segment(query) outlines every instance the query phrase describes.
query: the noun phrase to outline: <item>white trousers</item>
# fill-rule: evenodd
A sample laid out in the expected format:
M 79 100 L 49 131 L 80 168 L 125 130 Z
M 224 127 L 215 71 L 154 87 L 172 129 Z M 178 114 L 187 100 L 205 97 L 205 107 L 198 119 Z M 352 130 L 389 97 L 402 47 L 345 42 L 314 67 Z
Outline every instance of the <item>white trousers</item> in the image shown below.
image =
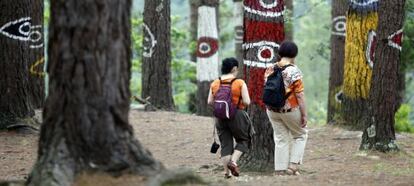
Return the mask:
M 304 128 L 301 127 L 301 115 L 299 109 L 292 110 L 294 111 L 283 113 L 279 113 L 267 110 L 267 114 L 272 125 L 274 131 L 275 153 L 275 171 L 288 169 L 289 162 L 301 164 L 308 135 L 307 136 L 308 131 Z M 292 141 L 291 149 L 289 149 L 290 143 Z

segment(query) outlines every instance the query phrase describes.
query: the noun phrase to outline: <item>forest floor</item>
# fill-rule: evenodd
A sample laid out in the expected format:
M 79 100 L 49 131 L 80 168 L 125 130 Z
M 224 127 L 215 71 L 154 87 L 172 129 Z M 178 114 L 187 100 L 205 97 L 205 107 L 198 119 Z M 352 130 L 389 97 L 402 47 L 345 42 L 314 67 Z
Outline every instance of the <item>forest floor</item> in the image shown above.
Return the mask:
M 374 152 L 364 152 L 358 151 L 361 136 L 361 132 L 355 132 L 347 131 L 341 128 L 329 126 L 310 126 L 308 143 L 306 148 L 302 175 L 298 176 L 275 176 L 271 173 L 246 172 L 242 170 L 241 176 L 228 179 L 224 178 L 218 154 L 213 154 L 209 152 L 212 141 L 213 122 L 212 118 L 169 112 L 150 112 L 130 111 L 130 122 L 133 126 L 137 137 L 153 154 L 159 160 L 169 169 L 191 169 L 206 180 L 211 185 L 414 185 L 414 134 L 397 134 L 397 142 L 402 150 L 397 153 L 386 154 Z M 38 134 L 18 134 L 11 132 L 0 132 L 0 180 L 25 180 L 37 156 L 37 144 Z

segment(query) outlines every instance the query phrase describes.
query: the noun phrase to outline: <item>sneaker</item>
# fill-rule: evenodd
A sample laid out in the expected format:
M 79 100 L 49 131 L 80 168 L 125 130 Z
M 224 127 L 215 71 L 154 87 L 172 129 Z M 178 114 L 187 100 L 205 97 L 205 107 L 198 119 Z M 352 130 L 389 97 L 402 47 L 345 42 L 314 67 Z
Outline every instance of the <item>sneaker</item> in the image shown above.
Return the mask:
M 228 168 L 231 172 L 231 174 L 237 177 L 238 177 L 240 172 L 239 168 L 236 163 L 235 163 L 232 161 L 230 161 L 227 166 Z
M 225 179 L 228 179 L 232 177 L 230 174 L 226 173 L 224 176 Z

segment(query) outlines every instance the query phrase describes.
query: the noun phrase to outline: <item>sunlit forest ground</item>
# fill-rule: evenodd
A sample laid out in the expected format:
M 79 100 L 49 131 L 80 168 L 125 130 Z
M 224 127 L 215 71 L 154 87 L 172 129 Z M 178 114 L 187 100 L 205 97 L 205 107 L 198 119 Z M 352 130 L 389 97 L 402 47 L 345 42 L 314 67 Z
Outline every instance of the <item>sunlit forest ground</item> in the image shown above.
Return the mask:
M 385 154 L 381 153 L 362 152 L 358 151 L 361 136 L 361 132 L 352 132 L 330 126 L 310 126 L 309 140 L 305 153 L 302 175 L 298 177 L 292 176 L 275 176 L 270 172 L 247 172 L 243 171 L 240 177 L 227 180 L 224 178 L 218 154 L 213 154 L 209 152 L 212 141 L 213 122 L 212 118 L 169 112 L 148 112 L 130 111 L 130 122 L 133 126 L 137 137 L 153 154 L 160 161 L 168 168 L 177 170 L 188 169 L 195 172 L 211 185 L 273 185 L 277 184 L 302 185 L 414 185 L 414 167 L 414 134 L 397 134 L 397 140 L 402 152 Z M 0 136 L 0 180 L 21 180 L 26 178 L 36 157 L 38 135 L 28 134 L 15 134 L 1 131 Z M 84 183 L 104 185 L 131 185 L 125 182 L 140 185 L 139 181 L 146 182 L 140 178 L 128 177 L 108 178 L 103 179 L 98 177 L 98 181 L 94 183 L 94 177 L 88 177 Z

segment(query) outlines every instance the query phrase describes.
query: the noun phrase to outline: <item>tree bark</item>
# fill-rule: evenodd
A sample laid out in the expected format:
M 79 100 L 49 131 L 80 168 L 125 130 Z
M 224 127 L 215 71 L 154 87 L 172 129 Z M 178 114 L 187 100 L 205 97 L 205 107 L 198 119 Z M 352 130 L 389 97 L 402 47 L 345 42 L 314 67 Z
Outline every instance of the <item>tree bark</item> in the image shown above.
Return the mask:
M 25 119 L 34 116 L 33 103 L 31 100 L 32 87 L 30 82 L 29 65 L 32 61 L 33 57 L 31 49 L 32 42 L 30 40 L 31 35 L 30 30 L 32 26 L 32 16 L 34 8 L 30 6 L 38 6 L 30 1 L 22 1 L 2 0 L 0 3 L 1 12 L 0 13 L 0 57 L 2 61 L 0 65 L 0 129 L 4 129 L 21 122 Z
M 150 101 L 153 105 L 162 110 L 175 110 L 174 102 L 172 92 L 171 67 L 170 32 L 171 28 L 170 11 L 170 0 L 146 0 L 144 10 L 144 38 L 143 45 L 144 49 L 143 53 L 142 74 L 142 97 L 145 98 L 150 97 Z
M 331 12 L 332 18 L 331 51 L 330 73 L 329 84 L 329 90 L 327 122 L 330 123 L 335 123 L 337 118 L 341 115 L 341 104 L 343 95 L 342 90 L 344 67 L 345 40 L 346 32 L 346 12 L 348 8 L 348 3 L 344 0 L 341 1 L 332 1 L 332 8 Z
M 374 68 L 372 87 L 370 93 L 370 101 L 372 117 L 366 118 L 365 127 L 360 149 L 365 150 L 371 149 L 385 152 L 398 150 L 398 147 L 395 142 L 394 117 L 397 110 L 398 102 L 398 86 L 399 74 L 401 51 L 402 28 L 403 28 L 405 0 L 395 0 L 393 1 L 380 1 L 379 6 L 378 45 L 377 44 L 375 57 L 376 61 Z
M 207 101 L 210 85 L 212 80 L 216 79 L 219 75 L 218 71 L 219 65 L 218 52 L 219 48 L 218 41 L 219 37 L 218 32 L 218 10 L 219 0 L 202 0 L 198 8 L 197 45 L 197 84 L 198 88 L 197 93 L 197 114 L 204 116 L 212 116 L 212 109 L 208 106 Z
M 364 127 L 363 120 L 368 114 L 368 101 L 372 75 L 372 66 L 375 66 L 373 55 L 375 51 L 375 32 L 378 22 L 377 1 L 372 1 L 368 3 L 350 2 L 346 22 L 345 60 L 344 63 L 343 95 L 342 113 L 344 124 L 354 129 L 360 130 Z
M 45 78 L 44 68 L 44 64 L 45 60 L 44 55 L 44 42 L 43 19 L 43 0 L 32 0 L 31 9 L 32 26 L 31 35 L 30 55 L 29 69 L 30 74 L 29 79 L 30 85 L 29 83 L 29 87 L 32 104 L 35 109 L 42 108 L 44 104 L 45 98 L 45 83 L 44 76 Z
M 285 39 L 284 31 L 283 16 L 281 13 L 284 9 L 283 0 L 278 0 L 276 4 L 268 1 L 266 9 L 261 3 L 266 1 L 252 0 L 244 0 L 244 11 L 244 64 L 246 80 L 249 91 L 251 97 L 252 103 L 248 110 L 251 117 L 256 134 L 253 138 L 252 147 L 249 153 L 243 155 L 240 161 L 242 169 L 257 171 L 270 170 L 274 169 L 274 152 L 273 129 L 268 119 L 262 99 L 262 92 L 264 85 L 264 76 L 265 68 L 277 61 L 277 57 L 278 45 Z
M 28 185 L 71 185 L 76 175 L 85 171 L 97 172 L 102 171 L 118 175 L 124 173 L 137 173 L 148 175 L 157 172 L 163 168 L 162 164 L 153 159 L 152 155 L 134 138 L 133 130 L 128 121 L 128 115 L 131 96 L 129 86 L 130 81 L 131 55 L 130 14 L 131 0 L 97 0 L 85 1 L 68 0 L 64 1 L 51 1 L 51 15 L 48 56 L 49 60 L 48 71 L 50 78 L 49 94 L 44 111 L 44 122 L 41 128 L 37 161 L 28 180 Z
M 243 1 L 241 0 L 233 0 L 234 4 L 234 13 L 233 13 L 235 25 L 234 34 L 235 32 L 235 52 L 236 58 L 239 62 L 239 65 L 238 70 L 239 68 L 238 78 L 245 78 L 244 67 L 243 59 L 244 57 L 244 51 L 242 47 L 243 41 L 243 32 L 244 34 L 243 27 L 243 18 L 244 20 L 243 13 L 244 9 L 243 8 Z
M 285 39 L 288 40 L 293 41 L 294 37 L 293 21 L 294 13 L 294 9 L 293 0 L 284 0 L 288 14 L 285 14 L 285 17 L 286 15 L 288 21 L 285 24 Z
M 200 5 L 200 0 L 189 0 L 190 6 L 190 26 L 191 42 L 197 43 L 197 30 L 198 24 L 198 8 Z M 196 62 L 197 58 L 196 51 L 198 50 L 190 50 L 190 58 L 192 62 Z

